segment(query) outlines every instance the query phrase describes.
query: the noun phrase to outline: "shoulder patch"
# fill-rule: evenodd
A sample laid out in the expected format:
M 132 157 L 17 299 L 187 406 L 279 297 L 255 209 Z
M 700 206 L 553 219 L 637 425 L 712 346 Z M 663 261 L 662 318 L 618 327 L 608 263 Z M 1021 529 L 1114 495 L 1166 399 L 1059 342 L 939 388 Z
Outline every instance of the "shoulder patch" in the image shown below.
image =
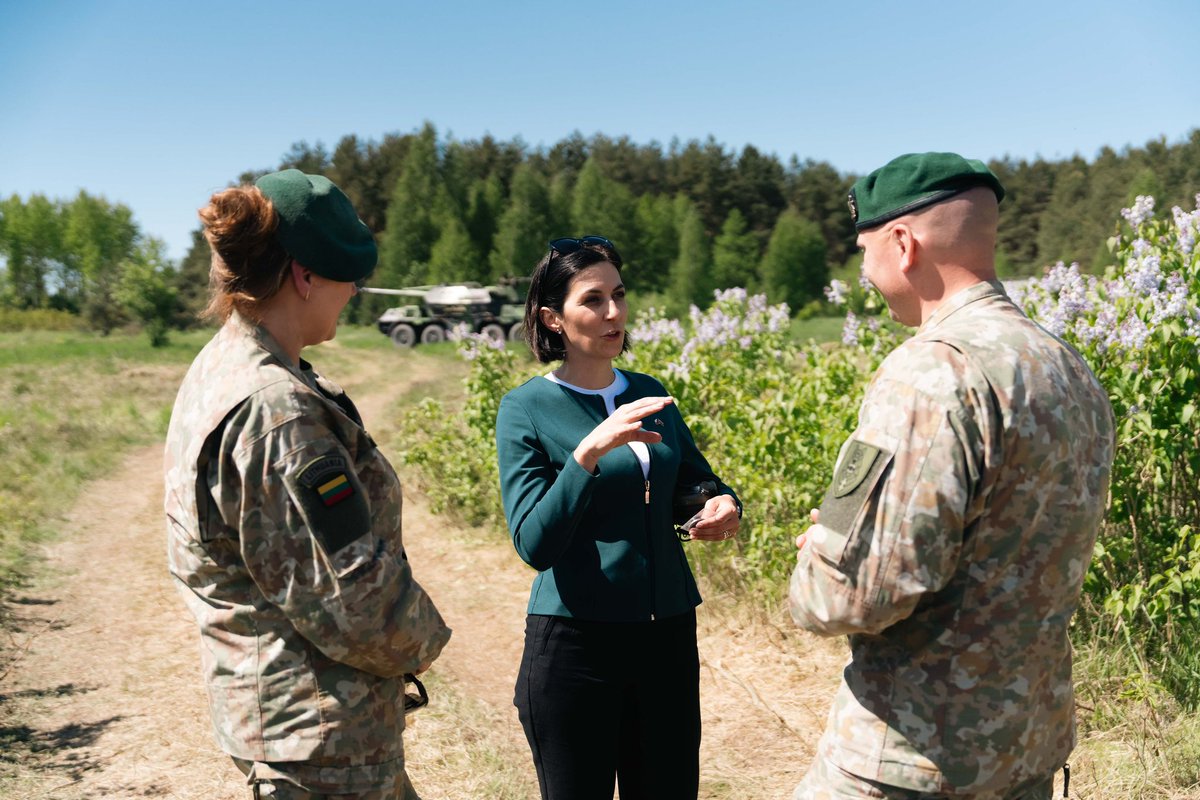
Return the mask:
M 865 539 L 860 536 L 859 521 L 877 486 L 892 460 L 892 455 L 888 450 L 851 439 L 820 507 L 819 525 L 828 532 L 828 540 L 821 546 L 828 558 L 840 565 L 844 559 L 862 551 L 863 546 L 869 546 L 869 536 Z
M 343 454 L 334 451 L 313 459 L 284 480 L 290 485 L 293 498 L 310 531 L 319 541 L 328 554 L 332 554 L 370 530 L 370 511 L 359 480 Z
M 853 492 L 862 482 L 870 472 L 875 461 L 882 451 L 876 447 L 853 439 L 848 446 L 844 457 L 835 474 L 831 488 L 833 496 L 837 498 L 843 497 Z

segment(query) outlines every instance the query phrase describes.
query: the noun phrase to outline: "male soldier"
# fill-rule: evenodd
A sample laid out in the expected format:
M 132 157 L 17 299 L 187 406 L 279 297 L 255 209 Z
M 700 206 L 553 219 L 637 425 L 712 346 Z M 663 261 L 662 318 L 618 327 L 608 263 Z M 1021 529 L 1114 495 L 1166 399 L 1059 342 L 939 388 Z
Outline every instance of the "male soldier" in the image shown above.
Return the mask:
M 995 279 L 994 256 L 1002 185 L 982 162 L 947 153 L 905 154 L 855 183 L 849 198 L 866 275 L 885 297 L 894 320 L 919 330 L 884 361 L 867 388 L 856 430 L 841 450 L 834 477 L 813 525 L 797 539 L 798 561 L 790 582 L 789 605 L 797 625 L 823 635 L 848 634 L 852 654 L 812 766 L 793 798 L 1046 798 L 1075 741 L 1068 622 L 1076 607 L 1104 508 L 1114 446 L 1114 422 L 1106 393 L 1077 352 L 1026 318 Z

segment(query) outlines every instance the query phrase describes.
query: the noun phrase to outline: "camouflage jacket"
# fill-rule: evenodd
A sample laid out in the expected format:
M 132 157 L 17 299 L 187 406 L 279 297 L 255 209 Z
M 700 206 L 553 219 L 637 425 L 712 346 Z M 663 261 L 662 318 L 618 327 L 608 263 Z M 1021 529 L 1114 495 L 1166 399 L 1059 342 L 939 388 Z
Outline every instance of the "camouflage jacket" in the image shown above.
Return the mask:
M 801 627 L 826 635 L 848 634 L 852 652 L 817 755 L 852 773 L 891 785 L 934 793 L 989 793 L 1060 768 L 1075 742 L 1068 622 L 1076 607 L 1105 508 L 1114 447 L 1114 422 L 1106 393 L 1078 353 L 1028 320 L 995 282 L 978 284 L 955 295 L 883 363 L 867 388 L 857 428 L 841 450 L 833 481 L 790 580 L 791 615 Z
M 234 315 L 194 360 L 177 396 L 166 443 L 165 472 L 169 568 L 200 627 L 203 666 L 217 738 L 225 752 L 247 760 L 377 764 L 402 759 L 403 675 L 436 658 L 451 634 L 428 596 L 414 580 L 401 540 L 401 487 L 396 474 L 362 426 L 355 407 L 337 387 L 314 374 L 305 362 L 294 368 L 267 331 Z

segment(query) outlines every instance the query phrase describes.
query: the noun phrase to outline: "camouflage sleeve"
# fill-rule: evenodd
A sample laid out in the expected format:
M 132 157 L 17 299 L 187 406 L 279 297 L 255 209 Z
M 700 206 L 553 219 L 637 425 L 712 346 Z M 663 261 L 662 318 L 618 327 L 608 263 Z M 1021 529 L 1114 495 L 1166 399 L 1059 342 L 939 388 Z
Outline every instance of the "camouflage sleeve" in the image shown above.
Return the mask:
M 954 573 L 961 547 L 966 513 L 979 478 L 978 434 L 972 415 L 959 405 L 923 392 L 895 372 L 873 381 L 860 413 L 859 427 L 843 447 L 832 482 L 820 509 L 820 521 L 811 527 L 790 580 L 789 605 L 793 619 L 801 627 L 820 634 L 877 633 L 910 615 L 924 595 L 942 589 Z M 948 351 L 939 357 L 953 361 L 957 355 Z
M 237 436 L 237 446 L 221 462 L 214 490 L 227 521 L 238 530 L 245 566 L 267 600 L 279 608 L 298 632 L 329 658 L 382 677 L 399 676 L 435 660 L 451 634 L 425 590 L 415 581 L 400 539 L 400 487 L 382 455 L 356 441 L 354 454 L 323 421 L 324 415 L 317 408 L 283 416 L 249 409 L 231 423 L 228 435 Z

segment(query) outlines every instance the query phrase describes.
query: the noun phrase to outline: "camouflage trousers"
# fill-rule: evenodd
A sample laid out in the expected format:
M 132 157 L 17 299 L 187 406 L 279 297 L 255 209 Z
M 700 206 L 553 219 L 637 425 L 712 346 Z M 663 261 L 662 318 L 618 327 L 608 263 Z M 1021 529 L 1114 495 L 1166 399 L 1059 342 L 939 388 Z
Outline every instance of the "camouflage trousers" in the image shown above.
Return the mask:
M 823 759 L 817 757 L 792 796 L 792 800 L 859 800 L 866 798 L 881 800 L 1050 800 L 1054 787 L 1054 773 L 1044 778 L 1015 787 L 1011 791 L 968 794 L 933 794 L 892 786 L 863 778 L 843 770 Z
M 303 762 L 254 762 L 234 757 L 233 761 L 247 778 L 254 800 L 360 800 L 420 800 L 407 775 L 401 758 L 395 765 L 345 766 L 334 767 Z

